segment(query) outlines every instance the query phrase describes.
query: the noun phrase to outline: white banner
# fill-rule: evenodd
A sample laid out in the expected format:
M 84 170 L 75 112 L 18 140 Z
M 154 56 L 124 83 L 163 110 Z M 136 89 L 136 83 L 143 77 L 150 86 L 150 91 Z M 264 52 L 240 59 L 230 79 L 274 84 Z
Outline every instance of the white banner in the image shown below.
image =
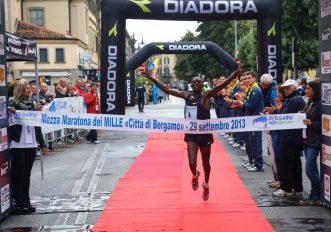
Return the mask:
M 84 101 L 84 97 L 78 96 L 76 97 L 56 98 L 52 100 L 49 104 L 45 105 L 42 110 L 44 112 L 52 112 L 73 113 L 86 113 L 87 109 Z M 43 134 L 51 133 L 52 132 L 58 130 L 64 129 L 64 127 L 62 127 L 62 128 L 59 126 L 55 128 L 53 127 L 42 127 L 42 130 Z
M 18 111 L 9 117 L 10 123 L 33 126 L 60 128 L 94 129 L 103 130 L 137 131 L 156 132 L 187 133 L 198 134 L 232 132 L 254 131 L 291 129 L 306 128 L 303 122 L 307 115 L 301 113 L 293 114 L 265 115 L 217 119 L 203 120 L 192 120 L 176 118 L 156 118 L 136 116 L 129 116 L 102 114 L 75 114 L 33 111 Z
M 54 99 L 48 104 L 43 107 L 43 111 L 52 112 L 74 113 L 86 113 L 86 106 L 84 101 L 84 97 L 68 97 L 64 98 L 56 98 Z

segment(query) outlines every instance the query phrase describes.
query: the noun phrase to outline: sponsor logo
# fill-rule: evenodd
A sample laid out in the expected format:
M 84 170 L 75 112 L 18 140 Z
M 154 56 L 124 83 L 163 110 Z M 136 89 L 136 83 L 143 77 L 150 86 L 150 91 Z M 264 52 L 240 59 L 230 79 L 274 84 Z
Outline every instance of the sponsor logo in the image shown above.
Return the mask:
M 207 50 L 206 46 L 204 45 L 169 45 L 169 50 L 172 51 L 198 51 Z
M 33 44 L 33 47 L 30 47 L 28 44 L 25 51 L 26 56 L 27 55 L 32 55 L 36 56 L 37 54 L 36 48 Z
M 151 1 L 147 0 L 129 0 L 132 2 L 136 4 L 141 8 L 143 12 L 148 13 L 152 11 L 145 5 L 151 4 Z
M 131 104 L 131 80 L 129 79 L 127 79 L 127 104 Z
M 269 29 L 267 33 L 268 33 L 268 37 L 272 36 L 276 36 L 276 28 L 275 21 L 273 25 L 270 29 Z
M 321 53 L 321 73 L 323 74 L 327 74 L 331 73 L 331 52 L 329 51 L 327 52 L 325 52 Z
M 322 91 L 321 89 L 322 97 L 322 105 L 331 105 L 331 83 L 322 83 Z
M 107 112 L 109 112 L 115 109 L 116 93 L 115 94 L 116 89 L 116 85 L 117 71 L 116 72 L 117 64 L 117 52 L 118 48 L 117 46 L 109 45 L 108 48 L 108 59 L 107 57 L 108 63 L 106 79 L 107 80 L 106 85 L 106 96 Z
M 331 26 L 330 26 L 327 28 L 323 29 L 321 36 L 321 40 L 323 41 L 327 41 L 327 40 L 331 39 Z
M 5 186 L 1 188 L 0 192 L 1 202 L 1 213 L 5 212 L 8 208 L 9 210 L 10 204 L 10 195 L 9 184 L 5 185 Z
M 113 25 L 112 29 L 109 30 L 108 35 L 110 38 L 113 34 L 116 38 L 118 32 L 117 31 L 117 21 L 114 26 Z
M 277 46 L 275 45 L 268 45 L 268 72 L 273 78 L 275 81 L 277 78 Z
M 7 174 L 8 172 L 8 162 L 6 162 L 2 164 L 0 168 L 0 175 L 3 176 Z
M 291 124 L 295 123 L 294 118 L 293 116 L 289 115 L 272 115 L 268 116 L 269 123 L 270 125 L 281 124 Z
M 251 0 L 247 1 L 247 2 L 235 0 L 231 1 L 214 1 L 208 0 L 196 2 L 193 0 L 186 1 L 180 0 L 164 0 L 164 12 L 171 14 L 179 14 L 177 13 L 184 14 L 192 13 L 199 14 L 211 14 L 215 13 L 217 14 L 238 13 L 242 14 L 253 13 L 258 13 L 255 3 Z
M 331 14 L 331 0 L 321 0 L 321 16 L 322 18 Z
M 266 116 L 262 116 L 260 117 L 259 117 L 253 120 L 253 125 L 255 128 L 259 128 L 262 129 L 267 128 L 268 124 L 268 118 Z
M 164 46 L 165 45 L 156 45 L 156 47 L 157 47 L 161 50 L 163 51 L 165 49 Z
M 326 174 L 324 174 L 324 196 L 326 200 L 330 201 L 330 176 Z

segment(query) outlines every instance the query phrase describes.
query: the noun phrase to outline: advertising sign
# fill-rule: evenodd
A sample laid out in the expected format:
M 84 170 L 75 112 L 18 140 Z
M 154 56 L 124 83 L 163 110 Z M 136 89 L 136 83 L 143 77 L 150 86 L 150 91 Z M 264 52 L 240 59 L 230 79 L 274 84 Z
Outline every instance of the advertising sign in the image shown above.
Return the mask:
M 5 20 L 4 1 L 0 0 L 0 203 L 0 221 L 9 215 L 11 206 L 10 187 L 9 161 L 8 156 L 9 155 L 8 148 L 7 128 L 8 124 L 7 105 L 7 88 L 6 65 L 6 58 L 7 52 L 5 48 L 6 39 L 5 32 Z
M 331 23 L 331 0 L 319 0 L 319 10 L 320 14 L 319 19 L 319 41 L 320 47 L 319 51 L 320 55 L 320 67 L 321 95 L 322 123 L 322 127 L 321 168 L 321 200 L 330 205 L 330 187 L 331 165 L 331 39 L 330 41 L 331 35 Z

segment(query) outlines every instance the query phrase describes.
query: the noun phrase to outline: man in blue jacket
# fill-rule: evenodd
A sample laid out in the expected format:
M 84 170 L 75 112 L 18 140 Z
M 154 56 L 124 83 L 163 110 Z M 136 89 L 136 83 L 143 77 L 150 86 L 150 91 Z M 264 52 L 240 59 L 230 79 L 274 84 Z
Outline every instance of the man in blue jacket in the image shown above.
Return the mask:
M 281 184 L 279 190 L 273 193 L 274 196 L 282 197 L 294 194 L 301 195 L 303 190 L 302 181 L 302 165 L 300 157 L 301 150 L 303 149 L 302 129 L 293 129 L 289 130 L 281 130 L 281 143 L 280 166 L 280 178 Z M 283 84 L 285 95 L 287 100 L 282 109 L 281 110 L 277 110 L 273 107 L 268 108 L 268 113 L 279 114 L 279 113 L 283 114 L 296 113 L 302 111 L 305 106 L 305 102 L 298 89 L 298 83 L 294 80 L 288 80 Z M 292 190 L 294 191 L 292 194 Z
M 256 74 L 250 71 L 244 73 L 247 79 L 248 89 L 244 98 L 233 101 L 233 108 L 241 108 L 244 110 L 244 114 L 247 116 L 259 115 L 263 112 L 264 108 L 263 96 L 262 91 L 256 82 Z M 252 160 L 250 160 L 251 166 L 247 168 L 249 172 L 263 172 L 264 170 L 263 166 L 262 149 L 262 131 L 255 131 L 251 132 L 247 132 L 245 141 L 246 145 L 250 145 L 252 152 Z

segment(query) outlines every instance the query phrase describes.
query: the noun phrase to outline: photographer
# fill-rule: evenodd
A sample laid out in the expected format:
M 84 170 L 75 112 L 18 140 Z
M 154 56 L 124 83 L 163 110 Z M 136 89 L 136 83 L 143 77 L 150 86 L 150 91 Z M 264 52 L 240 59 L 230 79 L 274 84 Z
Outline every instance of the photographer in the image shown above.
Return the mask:
M 91 83 L 91 90 L 87 93 L 82 96 L 84 96 L 84 100 L 87 108 L 87 113 L 99 114 L 100 112 L 100 103 L 98 95 L 98 90 L 97 83 Z M 100 142 L 101 141 L 97 140 L 97 131 L 94 129 L 92 129 L 87 136 L 86 139 L 92 142 L 92 143 L 99 144 Z

